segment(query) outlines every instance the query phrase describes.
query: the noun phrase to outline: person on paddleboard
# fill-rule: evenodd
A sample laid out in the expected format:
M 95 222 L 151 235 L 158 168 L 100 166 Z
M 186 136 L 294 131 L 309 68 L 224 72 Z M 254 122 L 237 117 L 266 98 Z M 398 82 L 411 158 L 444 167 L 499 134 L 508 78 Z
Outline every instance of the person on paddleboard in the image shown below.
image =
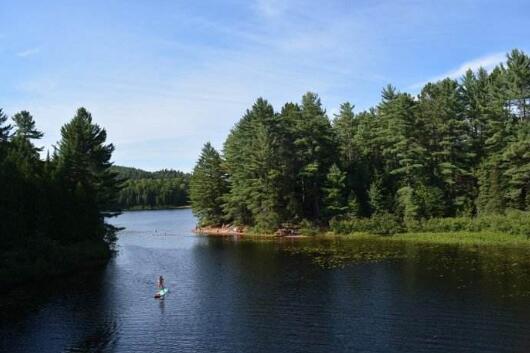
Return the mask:
M 165 288 L 164 284 L 164 280 L 163 276 L 160 275 L 158 281 L 158 283 L 157 284 L 159 289 L 163 289 Z

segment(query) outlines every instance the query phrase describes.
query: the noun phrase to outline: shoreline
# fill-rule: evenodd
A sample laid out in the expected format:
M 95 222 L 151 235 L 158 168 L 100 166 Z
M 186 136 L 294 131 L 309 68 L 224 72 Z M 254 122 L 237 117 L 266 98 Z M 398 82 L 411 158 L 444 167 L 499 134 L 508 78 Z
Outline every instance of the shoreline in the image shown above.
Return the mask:
M 194 234 L 206 236 L 217 237 L 241 237 L 248 238 L 271 239 L 299 239 L 312 238 L 305 235 L 297 234 L 292 232 L 289 234 L 281 234 L 281 232 L 276 232 L 271 234 L 250 232 L 248 227 L 229 226 L 213 227 L 207 226 L 209 227 L 195 227 L 192 231 Z
M 445 245 L 482 246 L 521 247 L 521 248 L 530 247 L 530 240 L 524 236 L 492 231 L 483 231 L 473 232 L 465 231 L 443 232 L 410 232 L 391 235 L 378 235 L 366 232 L 359 232 L 347 234 L 338 234 L 331 231 L 322 231 L 313 236 L 296 234 L 294 235 L 281 235 L 277 232 L 272 234 L 251 232 L 245 227 L 235 227 L 225 226 L 223 227 L 197 227 L 192 230 L 194 234 L 213 237 L 234 237 L 261 240 L 270 239 L 303 239 L 326 240 L 333 239 L 346 240 L 356 240 L 404 242 L 422 244 Z

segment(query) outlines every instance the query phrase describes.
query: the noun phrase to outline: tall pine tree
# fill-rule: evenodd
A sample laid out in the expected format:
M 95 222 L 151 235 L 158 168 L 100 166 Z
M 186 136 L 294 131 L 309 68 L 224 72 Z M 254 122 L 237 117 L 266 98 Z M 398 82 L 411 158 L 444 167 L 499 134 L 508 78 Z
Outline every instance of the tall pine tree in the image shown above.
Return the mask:
M 82 229 L 76 236 L 104 240 L 113 235 L 114 228 L 105 223 L 105 217 L 117 215 L 116 204 L 117 196 L 120 186 L 116 173 L 111 171 L 111 157 L 114 150 L 113 144 L 106 144 L 107 135 L 105 130 L 98 125 L 93 123 L 91 114 L 84 108 L 79 108 L 73 119 L 61 128 L 61 139 L 58 144 L 56 155 L 57 162 L 56 175 L 56 180 L 67 192 L 62 199 L 62 207 L 71 209 L 71 221 Z
M 222 160 L 218 152 L 214 149 L 210 143 L 205 143 L 198 161 L 194 168 L 190 182 L 190 197 L 193 213 L 198 217 L 200 226 L 211 225 L 218 225 L 222 223 L 224 218 L 222 205 L 224 196 L 228 190 L 227 189 L 226 175 L 222 166 Z

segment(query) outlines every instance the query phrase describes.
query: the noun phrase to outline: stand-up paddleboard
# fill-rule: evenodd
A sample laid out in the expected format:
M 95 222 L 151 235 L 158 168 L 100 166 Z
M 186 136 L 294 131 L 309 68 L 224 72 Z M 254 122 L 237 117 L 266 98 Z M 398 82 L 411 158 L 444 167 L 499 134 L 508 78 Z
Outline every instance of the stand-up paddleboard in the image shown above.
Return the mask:
M 164 297 L 167 292 L 168 294 L 169 289 L 167 288 L 162 288 L 164 289 L 160 289 L 154 296 L 154 298 L 162 298 Z

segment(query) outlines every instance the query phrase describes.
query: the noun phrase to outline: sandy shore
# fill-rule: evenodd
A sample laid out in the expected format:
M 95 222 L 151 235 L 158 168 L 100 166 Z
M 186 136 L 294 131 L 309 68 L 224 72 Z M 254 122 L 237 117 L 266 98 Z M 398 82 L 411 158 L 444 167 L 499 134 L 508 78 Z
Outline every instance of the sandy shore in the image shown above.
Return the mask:
M 202 235 L 215 236 L 229 236 L 233 237 L 235 236 L 240 237 L 247 236 L 251 237 L 254 236 L 276 238 L 288 238 L 286 239 L 295 238 L 306 238 L 307 236 L 298 234 L 294 232 L 290 231 L 280 230 L 272 234 L 265 234 L 259 235 L 255 233 L 248 233 L 248 227 L 230 226 L 222 226 L 220 227 L 196 227 L 193 231 L 194 233 Z
M 197 227 L 192 231 L 197 234 L 215 236 L 242 236 L 246 234 L 247 229 L 240 227 Z

